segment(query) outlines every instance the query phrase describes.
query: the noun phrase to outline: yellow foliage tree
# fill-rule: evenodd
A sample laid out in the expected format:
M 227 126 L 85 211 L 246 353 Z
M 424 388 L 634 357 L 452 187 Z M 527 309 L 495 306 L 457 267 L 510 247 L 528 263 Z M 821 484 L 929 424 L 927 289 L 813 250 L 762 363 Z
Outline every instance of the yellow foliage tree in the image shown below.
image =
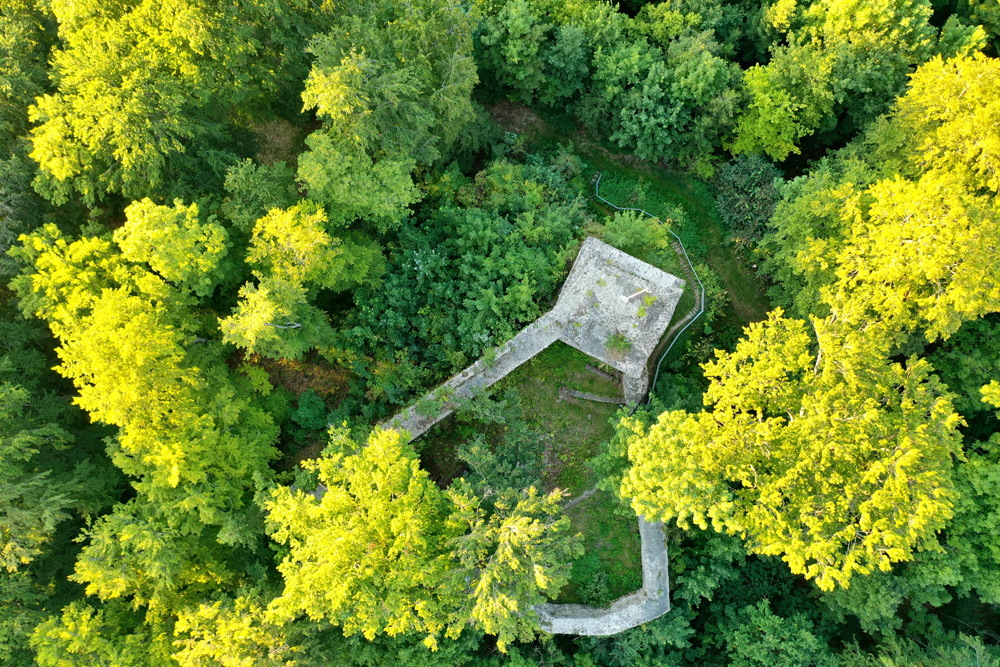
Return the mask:
M 892 563 L 909 560 L 915 551 L 936 546 L 935 535 L 951 516 L 955 495 L 951 476 L 952 456 L 961 456 L 958 415 L 926 362 L 914 358 L 903 364 L 889 362 L 869 341 L 878 339 L 840 326 L 834 319 L 813 322 L 817 337 L 814 341 L 804 320 L 785 319 L 779 309 L 765 322 L 751 325 L 736 349 L 703 366 L 711 383 L 704 400 L 711 409 L 694 415 L 683 411 L 664 412 L 648 431 L 635 418 L 623 420 L 632 467 L 623 478 L 621 492 L 646 519 L 676 520 L 683 528 L 692 525 L 740 536 L 752 552 L 783 557 L 793 572 L 815 580 L 825 590 L 848 585 L 851 575 L 889 569 Z

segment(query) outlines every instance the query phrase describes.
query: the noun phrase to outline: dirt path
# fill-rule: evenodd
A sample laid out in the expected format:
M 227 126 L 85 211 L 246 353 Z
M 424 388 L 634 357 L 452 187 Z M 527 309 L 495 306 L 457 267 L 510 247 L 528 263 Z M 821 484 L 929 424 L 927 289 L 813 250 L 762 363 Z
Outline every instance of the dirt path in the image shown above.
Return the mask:
M 742 320 L 748 323 L 765 319 L 770 307 L 768 300 L 755 285 L 756 279 L 750 267 L 746 267 L 742 259 L 738 257 L 731 247 L 725 244 L 723 231 L 713 212 L 708 210 L 690 184 L 679 179 L 667 182 L 670 172 L 661 169 L 660 173 L 650 173 L 658 183 L 669 187 L 697 217 L 707 251 L 707 262 L 722 281 L 723 285 L 730 297 L 733 307 Z

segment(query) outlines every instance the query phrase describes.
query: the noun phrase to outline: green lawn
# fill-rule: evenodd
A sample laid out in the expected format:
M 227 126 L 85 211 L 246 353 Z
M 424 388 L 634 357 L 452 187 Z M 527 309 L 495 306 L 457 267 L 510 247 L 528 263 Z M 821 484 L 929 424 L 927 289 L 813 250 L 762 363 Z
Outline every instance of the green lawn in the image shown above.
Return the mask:
M 500 385 L 517 389 L 522 398 L 526 420 L 545 435 L 547 448 L 547 469 L 544 483 L 547 489 L 558 487 L 566 489 L 572 498 L 593 487 L 597 480 L 587 463 L 614 433 L 612 420 L 619 406 L 578 399 L 559 400 L 559 388 L 563 387 L 605 396 L 619 396 L 622 388 L 584 369 L 587 364 L 597 365 L 596 361 L 561 342 L 557 342 L 504 378 Z M 622 516 L 619 502 L 607 492 L 599 491 L 567 511 L 574 532 L 583 534 L 585 553 L 573 563 L 570 583 L 562 590 L 557 602 L 605 605 L 641 587 L 640 543 L 636 516 L 627 509 L 629 516 Z
M 641 546 L 637 519 L 630 509 L 622 510 L 620 503 L 607 492 L 599 491 L 591 497 L 566 512 L 572 521 L 573 530 L 583 535 L 585 552 L 583 556 L 574 561 L 569 583 L 561 592 L 556 602 L 591 604 L 604 607 L 621 596 L 638 590 L 642 586 L 641 557 Z
M 514 387 L 521 395 L 526 419 L 533 428 L 541 432 L 546 442 L 546 474 L 543 483 L 547 490 L 558 487 L 569 491 L 572 497 L 593 486 L 596 480 L 587 465 L 588 460 L 599 453 L 600 445 L 612 436 L 615 428 L 608 422 L 619 408 L 614 404 L 575 399 L 561 400 L 558 391 L 562 387 L 609 397 L 622 395 L 622 388 L 586 370 L 586 364 L 598 365 L 597 361 L 558 341 L 524 364 L 498 383 L 497 390 Z

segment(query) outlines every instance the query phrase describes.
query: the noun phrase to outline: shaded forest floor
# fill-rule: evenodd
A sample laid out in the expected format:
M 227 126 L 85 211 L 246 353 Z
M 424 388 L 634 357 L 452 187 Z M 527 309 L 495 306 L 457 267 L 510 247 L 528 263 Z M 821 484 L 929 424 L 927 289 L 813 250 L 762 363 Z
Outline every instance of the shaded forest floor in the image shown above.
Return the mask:
M 600 448 L 614 433 L 612 418 L 619 409 L 618 405 L 560 396 L 560 389 L 572 389 L 609 397 L 622 396 L 622 387 L 586 370 L 587 364 L 597 364 L 595 360 L 561 342 L 557 341 L 521 366 L 491 388 L 490 393 L 498 397 L 511 388 L 516 391 L 521 401 L 525 421 L 542 439 L 545 469 L 541 483 L 545 491 L 561 488 L 574 498 L 592 487 L 597 481 L 588 461 L 599 453 Z M 473 435 L 476 429 L 451 415 L 433 427 L 414 444 L 421 456 L 421 464 L 442 489 L 465 472 L 465 465 L 457 455 L 459 444 Z

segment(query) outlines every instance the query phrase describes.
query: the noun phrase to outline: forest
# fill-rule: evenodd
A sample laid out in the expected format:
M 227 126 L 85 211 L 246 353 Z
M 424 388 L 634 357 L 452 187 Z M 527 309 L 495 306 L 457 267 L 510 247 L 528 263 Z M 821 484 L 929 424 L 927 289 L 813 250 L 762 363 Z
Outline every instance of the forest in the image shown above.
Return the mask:
M 0 664 L 12 667 L 459 667 L 1000 667 L 1000 4 L 995 0 L 273 0 L 0 0 Z M 614 393 L 613 373 L 558 342 L 417 439 L 383 425 L 407 405 L 430 414 L 441 407 L 427 392 L 494 350 L 551 308 L 584 239 L 591 236 L 688 281 L 673 318 L 705 310 L 660 359 L 648 402 L 628 406 L 564 398 L 564 391 Z M 547 634 L 535 609 L 546 601 L 604 606 L 642 585 L 636 515 L 662 523 L 669 554 L 670 612 L 611 637 Z M 694 270 L 705 287 L 704 302 L 692 292 Z

